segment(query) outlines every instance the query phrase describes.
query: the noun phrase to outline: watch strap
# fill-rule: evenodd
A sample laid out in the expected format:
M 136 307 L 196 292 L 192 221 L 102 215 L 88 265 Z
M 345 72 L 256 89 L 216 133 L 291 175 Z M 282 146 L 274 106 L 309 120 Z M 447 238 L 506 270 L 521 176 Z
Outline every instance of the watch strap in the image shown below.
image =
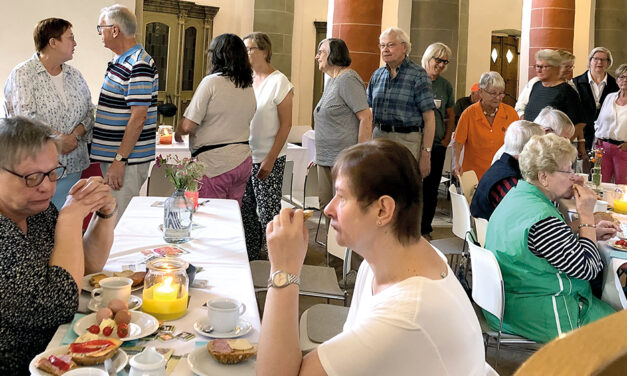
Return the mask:
M 271 275 L 269 279 L 268 278 L 268 283 L 267 288 L 273 287 L 280 288 L 286 287 L 290 285 L 291 284 L 295 284 L 299 286 L 301 281 L 300 276 L 279 270 L 278 270 L 271 274 Z M 286 285 L 278 286 L 274 284 L 274 277 L 280 273 L 285 273 L 287 276 L 287 281 Z

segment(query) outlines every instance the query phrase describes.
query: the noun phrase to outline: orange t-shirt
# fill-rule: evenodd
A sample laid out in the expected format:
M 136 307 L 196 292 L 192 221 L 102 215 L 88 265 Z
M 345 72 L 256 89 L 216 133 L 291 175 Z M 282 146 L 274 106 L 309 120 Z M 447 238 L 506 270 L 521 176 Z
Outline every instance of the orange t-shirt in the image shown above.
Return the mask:
M 504 103 L 500 103 L 496 116 L 491 126 L 483 113 L 480 101 L 465 109 L 461 116 L 455 132 L 454 138 L 455 142 L 464 145 L 464 153 L 462 167 L 462 171 L 474 170 L 479 180 L 490 166 L 494 155 L 504 143 L 504 136 L 507 129 L 510 124 L 519 119 L 518 115 L 514 108 Z

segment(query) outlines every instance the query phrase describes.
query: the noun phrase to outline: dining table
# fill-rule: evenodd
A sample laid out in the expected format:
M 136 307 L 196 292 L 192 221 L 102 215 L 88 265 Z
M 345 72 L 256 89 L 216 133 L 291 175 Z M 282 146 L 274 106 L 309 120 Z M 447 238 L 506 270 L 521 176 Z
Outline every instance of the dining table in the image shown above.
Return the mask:
M 150 346 L 173 349 L 172 359 L 176 360 L 173 366 L 168 362 L 168 375 L 254 375 L 254 358 L 236 365 L 221 365 L 206 352 L 206 343 L 213 338 L 209 335 L 202 335 L 194 329 L 194 324 L 206 318 L 208 314 L 203 304 L 215 298 L 230 298 L 245 303 L 246 309 L 241 318 L 250 324 L 250 331 L 241 337 L 254 344 L 258 343 L 261 323 L 246 250 L 243 227 L 238 203 L 234 200 L 214 199 L 201 199 L 199 208 L 194 214 L 190 241 L 175 246 L 186 252 L 178 256 L 199 269 L 189 290 L 188 310 L 183 317 L 164 323 L 175 327 L 174 333 L 187 332 L 196 335 L 190 341 L 179 338 L 166 341 L 155 339 L 149 341 L 137 340 L 136 346 Z M 142 251 L 166 245 L 160 228 L 163 221 L 163 204 L 165 197 L 138 197 L 133 198 L 114 230 L 114 241 L 104 269 L 105 273 L 129 269 L 139 271 L 145 268 L 145 255 Z M 49 344 L 48 349 L 67 343 L 72 331 L 70 323 L 60 326 Z M 84 291 L 79 298 L 79 311 L 88 312 L 87 306 L 91 296 Z M 194 371 L 186 359 L 194 351 L 202 357 L 203 362 L 196 362 Z M 126 375 L 129 369 L 128 365 L 119 375 Z M 142 297 L 141 290 L 132 293 L 138 297 Z

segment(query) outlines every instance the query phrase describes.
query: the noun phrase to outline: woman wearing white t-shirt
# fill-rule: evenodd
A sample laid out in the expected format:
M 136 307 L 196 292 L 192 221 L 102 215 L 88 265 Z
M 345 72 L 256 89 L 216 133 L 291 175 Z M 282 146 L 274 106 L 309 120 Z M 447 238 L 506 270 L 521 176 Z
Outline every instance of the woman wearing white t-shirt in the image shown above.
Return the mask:
M 252 150 L 253 162 L 252 173 L 246 187 L 241 208 L 249 260 L 258 259 L 260 252 L 265 246 L 265 227 L 280 210 L 281 206 L 282 179 L 286 162 L 286 141 L 292 125 L 292 110 L 293 86 L 285 75 L 270 65 L 272 50 L 270 38 L 265 34 L 257 32 L 248 35 L 243 38 L 253 72 L 253 85 L 258 106 L 250 126 L 250 146 Z
M 364 258 L 358 274 L 350 310 L 342 332 L 303 357 L 299 348 L 298 327 L 298 279 L 307 249 L 308 231 L 303 223 L 303 213 L 299 210 L 283 209 L 268 226 L 267 234 L 272 276 L 266 299 L 257 359 L 257 375 L 484 375 L 492 370 L 485 363 L 483 340 L 478 320 L 467 295 L 443 258 L 420 234 L 420 221 L 422 188 L 418 164 L 409 150 L 396 142 L 386 139 L 377 139 L 347 148 L 338 157 L 332 171 L 336 194 L 325 209 L 325 214 L 331 218 L 330 225 L 336 230 L 338 243 L 352 249 Z

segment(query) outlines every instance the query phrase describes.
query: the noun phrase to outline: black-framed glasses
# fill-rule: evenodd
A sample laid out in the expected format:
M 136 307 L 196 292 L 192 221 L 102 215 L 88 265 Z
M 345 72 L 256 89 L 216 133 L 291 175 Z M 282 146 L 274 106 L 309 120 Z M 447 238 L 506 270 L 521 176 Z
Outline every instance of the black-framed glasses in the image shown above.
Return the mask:
M 101 33 L 103 28 L 115 27 L 114 26 L 116 25 L 111 24 L 109 25 L 97 25 L 97 32 L 100 33 Z
M 62 178 L 66 170 L 66 166 L 60 164 L 60 165 L 51 170 L 47 172 L 36 172 L 25 175 L 21 175 L 15 172 L 5 168 L 2 169 L 20 178 L 24 179 L 25 183 L 27 187 L 36 187 L 40 185 L 43 181 L 46 176 L 48 177 L 51 182 L 55 182 Z
M 553 68 L 553 66 L 547 65 L 535 65 L 535 69 L 538 70 L 544 70 L 548 69 Z
M 258 47 L 246 47 L 247 52 L 250 53 L 254 52 L 256 50 L 262 50 Z
M 437 65 L 438 64 L 442 64 L 442 63 L 446 65 L 450 64 L 449 63 L 449 60 L 439 58 L 435 57 L 434 59 Z

